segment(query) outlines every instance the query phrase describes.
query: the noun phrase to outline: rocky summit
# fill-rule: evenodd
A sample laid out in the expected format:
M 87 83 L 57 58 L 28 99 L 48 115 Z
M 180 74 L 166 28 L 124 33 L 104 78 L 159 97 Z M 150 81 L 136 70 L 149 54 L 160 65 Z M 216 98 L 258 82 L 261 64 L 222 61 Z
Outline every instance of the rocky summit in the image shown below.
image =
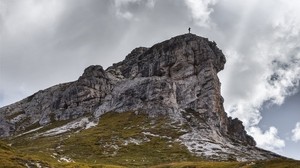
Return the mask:
M 0 136 L 4 139 L 11 139 L 12 145 L 18 145 L 18 139 L 23 141 L 49 137 L 64 137 L 65 141 L 74 135 L 78 136 L 87 131 L 98 128 L 102 125 L 108 133 L 97 137 L 94 142 L 102 151 L 101 156 L 120 157 L 120 153 L 126 149 L 127 154 L 134 151 L 130 151 L 129 144 L 142 147 L 150 143 L 156 138 L 165 139 L 166 147 L 170 150 L 177 145 L 180 150 L 187 151 L 192 157 L 219 160 L 235 160 L 239 161 L 268 159 L 281 157 L 273 153 L 257 148 L 254 139 L 246 133 L 241 121 L 227 116 L 223 106 L 223 99 L 220 92 L 221 84 L 216 74 L 223 69 L 226 61 L 225 56 L 215 43 L 205 38 L 192 34 L 183 34 L 157 44 L 149 48 L 139 47 L 128 54 L 124 60 L 109 67 L 105 70 L 99 65 L 93 65 L 86 68 L 82 76 L 76 81 L 57 85 L 38 92 L 18 102 L 0 109 Z M 120 128 L 112 130 L 117 124 L 106 128 L 104 119 L 115 118 L 108 125 L 116 121 L 124 124 Z M 140 131 L 120 136 L 118 132 L 134 128 Z M 125 118 L 126 114 L 130 115 L 131 119 L 124 121 L 119 120 L 117 116 Z M 137 119 L 142 116 L 146 118 L 142 123 L 137 124 Z M 69 154 L 67 158 L 72 158 L 76 163 L 76 155 Z M 64 150 L 64 146 L 60 146 L 60 150 Z M 147 154 L 143 160 L 147 162 Z M 50 147 L 54 151 L 57 147 Z M 175 132 L 171 136 L 170 132 Z M 97 132 L 92 135 L 97 136 Z

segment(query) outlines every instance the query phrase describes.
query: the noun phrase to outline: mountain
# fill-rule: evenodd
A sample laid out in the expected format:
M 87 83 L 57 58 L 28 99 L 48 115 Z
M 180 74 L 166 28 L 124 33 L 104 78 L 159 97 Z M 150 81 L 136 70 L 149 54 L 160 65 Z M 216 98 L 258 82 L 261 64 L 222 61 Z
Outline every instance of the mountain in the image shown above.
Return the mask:
M 220 92 L 221 84 L 216 74 L 223 69 L 226 61 L 225 56 L 215 43 L 193 34 L 185 34 L 177 36 L 148 48 L 138 47 L 126 56 L 125 60 L 115 64 L 105 70 L 99 65 L 92 65 L 85 69 L 83 75 L 76 81 L 57 85 L 38 92 L 18 102 L 0 109 L 0 136 L 13 147 L 17 148 L 26 153 L 33 154 L 39 153 L 46 160 L 63 162 L 104 163 L 112 163 L 120 165 L 144 166 L 175 161 L 194 160 L 227 160 L 246 161 L 265 160 L 283 157 L 273 153 L 257 148 L 254 139 L 246 133 L 241 121 L 227 116 L 223 106 L 223 99 Z

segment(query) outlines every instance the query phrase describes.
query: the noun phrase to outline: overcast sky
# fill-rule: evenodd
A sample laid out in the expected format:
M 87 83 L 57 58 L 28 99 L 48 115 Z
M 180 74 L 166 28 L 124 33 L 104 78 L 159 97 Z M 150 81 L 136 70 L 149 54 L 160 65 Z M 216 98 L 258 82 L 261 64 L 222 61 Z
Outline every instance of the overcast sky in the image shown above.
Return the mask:
M 225 109 L 230 116 L 237 117 L 242 120 L 248 131 L 255 139 L 259 147 L 290 157 L 300 159 L 300 88 L 299 84 L 300 76 L 300 0 L 188 0 L 66 0 L 0 0 L 0 107 L 13 103 L 40 90 L 56 84 L 76 80 L 83 72 L 84 68 L 92 64 L 101 65 L 105 68 L 116 62 L 123 60 L 128 53 L 136 47 L 141 46 L 149 47 L 156 43 L 187 32 L 188 27 L 192 28 L 192 33 L 209 38 L 217 43 L 227 57 L 227 62 L 223 71 L 219 73 L 222 84 L 222 94 L 225 99 Z

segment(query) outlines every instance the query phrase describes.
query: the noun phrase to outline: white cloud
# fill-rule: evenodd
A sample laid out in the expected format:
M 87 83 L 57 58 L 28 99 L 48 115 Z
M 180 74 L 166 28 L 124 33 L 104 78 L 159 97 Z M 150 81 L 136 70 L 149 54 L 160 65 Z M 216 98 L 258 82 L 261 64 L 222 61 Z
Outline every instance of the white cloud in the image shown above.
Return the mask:
M 145 6 L 149 8 L 153 8 L 155 5 L 155 0 L 148 0 L 144 1 L 140 0 L 115 0 L 116 14 L 118 17 L 123 18 L 129 20 L 133 19 L 134 18 L 134 14 L 128 9 L 127 10 L 128 5 L 136 3 L 140 4 L 146 2 L 145 5 Z
M 276 127 L 270 127 L 265 133 L 257 126 L 262 118 L 261 111 L 264 105 L 281 105 L 284 101 L 286 97 L 295 94 L 299 85 L 300 75 L 300 12 L 298 9 L 300 2 L 295 0 L 289 1 L 278 0 L 272 2 L 269 0 L 257 3 L 252 3 L 251 10 L 247 10 L 247 5 L 250 0 L 238 4 L 239 8 L 229 6 L 223 1 L 219 1 L 218 6 L 222 8 L 223 12 L 228 12 L 230 17 L 226 20 L 226 14 L 219 20 L 220 16 L 212 20 L 220 28 L 216 29 L 219 33 L 225 35 L 220 40 L 227 58 L 226 69 L 219 74 L 222 82 L 222 94 L 225 100 L 225 108 L 229 115 L 238 118 L 243 121 L 248 133 L 254 137 L 259 147 L 276 152 L 285 146 L 284 140 L 279 137 Z M 231 25 L 230 29 L 225 29 L 222 24 Z M 239 15 L 246 10 L 248 12 L 247 16 Z M 234 5 L 238 1 L 229 1 Z M 241 30 L 240 22 L 243 25 Z
M 4 27 L 5 33 L 14 37 L 22 35 L 23 36 L 28 34 L 28 32 L 36 31 L 47 28 L 51 27 L 55 28 L 54 24 L 57 20 L 64 9 L 64 5 L 62 1 L 55 0 L 51 0 L 47 1 L 43 0 L 38 2 L 33 0 L 29 0 L 23 1 L 17 3 L 13 1 L 12 2 L 6 1 L 8 2 L 0 2 L 0 9 L 5 9 L 0 11 L 0 17 L 5 18 Z
M 243 33 L 243 38 L 234 46 L 227 46 L 225 53 L 228 57 L 228 61 L 225 70 L 221 73 L 222 91 L 225 98 L 225 108 L 229 114 L 242 120 L 247 128 L 257 125 L 261 119 L 260 110 L 265 103 L 281 105 L 284 101 L 285 97 L 292 95 L 296 92 L 299 85 L 300 75 L 300 14 L 298 9 L 291 7 L 291 4 L 279 1 L 281 2 L 276 4 L 276 10 L 270 9 L 264 3 L 256 5 L 257 10 L 252 12 L 253 18 L 247 18 L 250 20 Z M 269 15 L 265 14 L 267 8 Z M 256 15 L 261 16 L 261 19 Z
M 140 1 L 141 0 L 116 0 L 114 1 L 115 3 L 116 11 L 116 15 L 121 18 L 127 19 L 129 20 L 133 18 L 133 14 L 129 11 L 122 9 L 125 7 L 129 4 L 132 3 L 136 3 Z
M 292 131 L 293 135 L 292 134 L 292 139 L 295 143 L 296 142 L 300 141 L 300 122 L 297 122 L 295 127 Z
M 251 127 L 249 130 L 249 134 L 253 136 L 257 143 L 257 146 L 265 149 L 277 152 L 284 147 L 285 147 L 285 141 L 279 138 L 277 134 L 279 133 L 275 127 L 270 127 L 268 131 L 263 132 L 260 128 L 256 127 Z
M 198 26 L 205 27 L 209 27 L 211 26 L 210 15 L 213 11 L 214 10 L 210 7 L 215 4 L 216 4 L 217 0 L 185 0 L 185 2 L 187 6 L 191 11 L 192 17 L 194 21 Z

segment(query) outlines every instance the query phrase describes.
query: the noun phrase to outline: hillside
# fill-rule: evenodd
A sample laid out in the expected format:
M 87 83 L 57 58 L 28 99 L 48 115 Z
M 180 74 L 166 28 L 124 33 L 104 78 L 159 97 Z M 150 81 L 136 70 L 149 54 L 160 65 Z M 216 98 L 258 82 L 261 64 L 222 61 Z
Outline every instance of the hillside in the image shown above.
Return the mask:
M 31 167 L 36 167 L 40 166 L 45 167 L 103 167 L 107 168 L 130 167 L 176 168 L 191 167 L 199 168 L 220 167 L 228 168 L 237 167 L 259 168 L 270 167 L 288 167 L 295 168 L 300 167 L 300 162 L 286 159 L 280 159 L 265 161 L 251 161 L 245 162 L 212 160 L 208 161 L 205 157 L 197 157 L 193 155 L 182 145 L 178 142 L 169 140 L 180 137 L 181 133 L 175 128 L 170 128 L 166 121 L 166 118 L 161 118 L 154 123 L 150 121 L 146 114 L 136 114 L 132 112 L 118 113 L 120 114 L 108 113 L 103 115 L 97 126 L 77 132 L 79 130 L 74 130 L 68 133 L 54 136 L 35 136 L 45 132 L 44 130 L 38 130 L 7 140 L 14 147 L 10 147 L 3 142 L 1 144 L 0 167 L 26 167 L 27 164 Z
M 225 161 L 208 161 L 204 158 L 192 156 L 184 147 L 177 143 L 171 143 L 164 137 L 156 136 L 162 133 L 161 129 L 150 127 L 150 131 L 157 134 L 146 134 L 145 138 L 149 138 L 148 143 L 140 145 L 138 139 L 140 135 L 140 131 L 145 131 L 138 126 L 148 120 L 144 115 L 137 115 L 131 112 L 126 113 L 121 113 L 120 116 L 109 113 L 103 116 L 101 124 L 89 129 L 81 131 L 77 133 L 71 133 L 49 137 L 31 138 L 35 135 L 43 131 L 38 131 L 26 134 L 19 137 L 8 140 L 13 147 L 7 146 L 4 141 L 0 143 L 0 167 L 51 167 L 55 168 L 66 167 L 106 168 L 139 167 L 164 168 L 185 168 L 189 167 L 198 168 L 211 168 L 215 167 L 224 168 L 279 168 L 283 167 L 288 168 L 296 168 L 300 167 L 300 161 L 296 161 L 287 159 L 279 159 L 264 161 L 251 161 L 247 162 Z M 133 124 L 137 126 L 129 129 L 121 129 L 129 125 L 127 121 L 135 120 Z M 156 124 L 162 127 L 166 122 L 162 119 Z M 168 135 L 174 137 L 178 136 L 177 132 L 168 132 Z M 106 145 L 99 144 L 99 139 L 101 139 L 101 143 Z M 114 139 L 112 137 L 123 137 Z

